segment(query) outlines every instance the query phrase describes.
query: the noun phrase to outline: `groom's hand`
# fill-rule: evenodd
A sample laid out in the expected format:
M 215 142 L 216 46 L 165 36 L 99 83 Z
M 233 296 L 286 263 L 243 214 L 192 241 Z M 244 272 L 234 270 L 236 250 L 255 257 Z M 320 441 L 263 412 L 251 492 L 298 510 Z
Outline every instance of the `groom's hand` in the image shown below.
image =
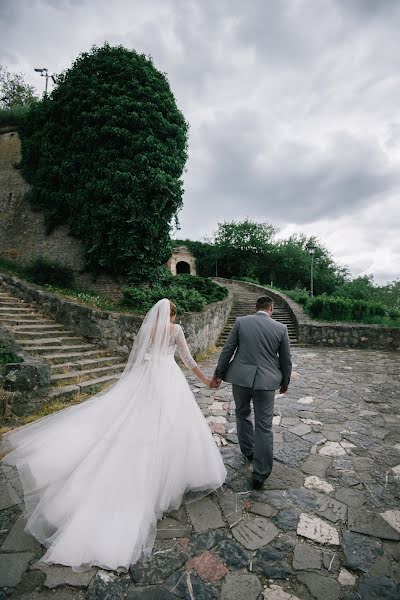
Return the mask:
M 216 377 L 213 377 L 210 384 L 210 388 L 215 389 L 219 388 L 220 385 L 222 380 Z
M 288 389 L 288 385 L 283 385 L 283 383 L 280 387 L 279 392 L 280 394 L 284 394 L 286 393 Z

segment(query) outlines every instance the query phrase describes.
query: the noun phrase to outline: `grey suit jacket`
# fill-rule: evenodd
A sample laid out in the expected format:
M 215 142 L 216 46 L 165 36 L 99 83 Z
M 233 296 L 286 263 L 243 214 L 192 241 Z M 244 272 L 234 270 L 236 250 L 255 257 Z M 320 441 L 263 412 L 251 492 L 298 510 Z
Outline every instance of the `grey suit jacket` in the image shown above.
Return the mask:
M 289 385 L 292 366 L 288 333 L 286 326 L 274 320 L 266 312 L 258 312 L 255 314 L 237 318 L 224 346 L 220 356 L 214 376 L 236 385 L 257 390 L 275 390 L 282 385 Z

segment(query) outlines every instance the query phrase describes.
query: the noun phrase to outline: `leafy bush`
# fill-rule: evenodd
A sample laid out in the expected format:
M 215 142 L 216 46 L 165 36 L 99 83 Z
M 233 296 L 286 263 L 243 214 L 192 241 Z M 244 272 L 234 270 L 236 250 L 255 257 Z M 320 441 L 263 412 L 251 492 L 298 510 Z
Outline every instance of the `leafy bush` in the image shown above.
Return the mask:
M 222 300 L 227 296 L 228 290 L 208 279 L 185 274 L 170 278 L 166 277 L 163 285 L 156 285 L 150 288 L 136 287 L 128 287 L 123 290 L 124 300 L 124 305 L 132 309 L 141 313 L 145 313 L 159 300 L 163 298 L 168 298 L 177 305 L 177 312 L 180 313 L 188 311 L 201 311 L 206 304 Z
M 22 277 L 28 278 L 26 271 L 26 267 L 12 260 L 7 259 L 3 258 L 0 258 L 0 270 L 3 270 Z
M 176 285 L 166 286 L 168 287 L 156 286 L 147 289 L 143 288 L 125 288 L 123 291 L 124 304 L 128 307 L 141 314 L 145 313 L 158 301 L 163 298 L 167 298 L 176 304 L 178 314 L 188 311 L 199 311 L 203 309 L 206 303 L 204 298 L 196 289 L 190 289 Z
M 174 284 L 189 289 L 197 290 L 205 299 L 207 303 L 209 303 L 223 300 L 228 294 L 227 288 L 221 286 L 209 279 L 201 277 L 194 276 L 186 274 L 176 276 Z
M 58 262 L 42 257 L 38 257 L 31 262 L 25 269 L 26 273 L 31 280 L 39 285 L 48 284 L 52 284 L 67 288 L 71 288 L 73 285 L 74 277 L 72 269 Z
M 19 356 L 15 354 L 6 346 L 0 343 L 0 364 L 19 363 L 23 362 L 23 359 Z
M 303 290 L 282 290 L 284 294 L 288 296 L 293 300 L 304 307 L 306 307 L 310 301 L 310 297 L 307 291 Z
M 330 321 L 351 321 L 363 323 L 373 322 L 375 318 L 381 318 L 385 317 L 387 312 L 384 306 L 378 303 L 361 300 L 353 300 L 349 298 L 341 297 L 335 297 L 322 295 L 310 300 L 308 304 L 308 311 L 311 316 L 315 318 Z
M 24 121 L 26 117 L 29 112 L 29 107 L 25 106 L 19 106 L 17 107 L 0 109 L 0 126 L 14 126 L 18 127 Z

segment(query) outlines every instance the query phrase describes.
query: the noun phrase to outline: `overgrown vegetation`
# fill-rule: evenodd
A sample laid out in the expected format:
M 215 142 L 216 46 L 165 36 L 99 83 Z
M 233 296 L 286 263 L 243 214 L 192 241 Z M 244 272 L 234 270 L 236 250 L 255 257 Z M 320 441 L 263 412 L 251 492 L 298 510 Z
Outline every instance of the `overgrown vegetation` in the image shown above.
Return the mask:
M 24 121 L 26 119 L 29 112 L 29 107 L 16 107 L 12 108 L 0 108 L 0 127 L 7 126 L 15 126 L 18 128 Z
M 44 213 L 48 231 L 60 224 L 67 224 L 71 235 L 80 240 L 88 269 L 95 273 L 104 272 L 128 276 L 132 283 L 154 281 L 171 254 L 170 227 L 182 205 L 183 185 L 181 177 L 187 158 L 187 123 L 177 106 L 166 76 L 155 68 L 151 59 L 132 50 L 105 44 L 79 56 L 70 68 L 57 77 L 57 84 L 50 95 L 32 107 L 28 116 L 19 129 L 22 142 L 21 170 L 25 178 L 31 185 L 30 202 Z
M 73 288 L 74 277 L 73 270 L 70 268 L 57 261 L 48 259 L 44 257 L 37 257 L 29 263 L 29 264 L 26 268 L 26 273 L 30 279 L 30 280 L 39 285 L 48 284 L 69 288 Z
M 0 268 L 42 286 L 49 291 L 103 310 L 116 311 L 127 310 L 144 315 L 157 301 L 165 297 L 177 304 L 178 313 L 189 311 L 201 311 L 206 304 L 222 300 L 228 295 L 227 289 L 206 278 L 184 275 L 173 276 L 164 268 L 161 273 L 160 282 L 152 286 L 128 286 L 123 291 L 123 299 L 118 302 L 109 297 L 74 286 L 73 282 L 70 278 L 71 272 L 56 261 L 52 261 L 39 257 L 24 267 L 10 260 L 0 259 Z
M 0 109 L 8 109 L 12 110 L 30 106 L 38 102 L 39 99 L 37 95 L 34 87 L 26 83 L 22 73 L 10 73 L 5 66 L 0 65 Z
M 209 303 L 221 300 L 227 296 L 227 289 L 222 287 L 208 279 L 186 275 L 177 275 L 179 276 L 167 278 L 162 285 L 156 285 L 150 288 L 124 288 L 124 304 L 139 313 L 145 313 L 160 299 L 167 297 L 177 305 L 177 310 L 178 314 L 188 311 L 200 311 Z
M 23 359 L 10 350 L 7 346 L 0 342 L 0 364 L 19 363 L 23 362 Z
M 287 295 L 304 307 L 306 313 L 313 318 L 328 321 L 334 321 L 355 322 L 369 324 L 377 324 L 394 327 L 400 327 L 400 301 L 400 282 L 396 281 L 383 286 L 374 286 L 372 277 L 360 277 L 347 282 L 337 289 L 333 295 L 324 294 L 313 298 L 304 290 L 282 290 Z

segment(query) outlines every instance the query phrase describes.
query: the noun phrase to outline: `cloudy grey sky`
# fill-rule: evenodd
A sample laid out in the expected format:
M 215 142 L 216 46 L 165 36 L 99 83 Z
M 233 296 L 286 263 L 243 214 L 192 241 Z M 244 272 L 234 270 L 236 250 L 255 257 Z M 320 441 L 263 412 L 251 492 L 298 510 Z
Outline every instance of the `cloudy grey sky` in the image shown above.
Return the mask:
M 178 103 L 190 124 L 189 160 L 185 181 L 185 200 L 179 235 L 196 239 L 211 233 L 218 221 L 248 217 L 275 224 L 284 238 L 294 232 L 317 235 L 340 263 L 349 266 L 354 275 L 372 273 L 379 283 L 400 277 L 400 101 L 400 0 L 211 0 L 0 0 L 0 63 L 15 71 L 23 71 L 29 81 L 42 90 L 43 80 L 32 71 L 35 66 L 46 66 L 55 73 L 65 69 L 80 52 L 107 40 L 151 55 L 158 68 L 167 74 Z

